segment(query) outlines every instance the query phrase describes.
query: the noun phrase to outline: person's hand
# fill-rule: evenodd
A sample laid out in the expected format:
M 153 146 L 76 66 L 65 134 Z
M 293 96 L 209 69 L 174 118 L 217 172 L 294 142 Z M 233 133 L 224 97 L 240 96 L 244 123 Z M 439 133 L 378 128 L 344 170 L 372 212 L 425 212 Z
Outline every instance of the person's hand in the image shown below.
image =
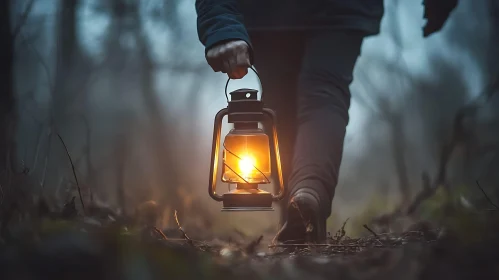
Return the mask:
M 251 67 L 249 49 L 249 45 L 245 41 L 239 40 L 232 40 L 214 46 L 209 49 L 206 54 L 206 60 L 215 72 L 227 73 L 231 79 L 242 79 L 248 72 L 248 68 Z

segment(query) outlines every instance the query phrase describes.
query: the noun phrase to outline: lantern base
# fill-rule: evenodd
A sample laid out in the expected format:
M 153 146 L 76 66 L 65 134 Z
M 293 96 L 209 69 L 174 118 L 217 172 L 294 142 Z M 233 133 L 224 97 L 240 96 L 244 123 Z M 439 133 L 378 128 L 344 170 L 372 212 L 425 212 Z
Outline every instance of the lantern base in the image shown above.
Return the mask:
M 272 206 L 273 199 L 271 193 L 258 189 L 235 189 L 230 192 L 223 195 L 223 206 L 222 211 L 272 211 L 274 210 Z

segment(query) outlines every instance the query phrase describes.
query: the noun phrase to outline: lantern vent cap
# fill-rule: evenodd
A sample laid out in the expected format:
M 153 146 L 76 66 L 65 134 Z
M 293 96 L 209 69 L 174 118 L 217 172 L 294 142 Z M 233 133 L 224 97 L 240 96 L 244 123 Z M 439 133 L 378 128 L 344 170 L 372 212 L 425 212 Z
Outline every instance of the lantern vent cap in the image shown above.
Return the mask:
M 229 93 L 231 97 L 231 101 L 242 100 L 255 100 L 259 99 L 257 97 L 258 90 L 245 88 L 241 88 L 243 89 L 238 89 L 233 91 Z

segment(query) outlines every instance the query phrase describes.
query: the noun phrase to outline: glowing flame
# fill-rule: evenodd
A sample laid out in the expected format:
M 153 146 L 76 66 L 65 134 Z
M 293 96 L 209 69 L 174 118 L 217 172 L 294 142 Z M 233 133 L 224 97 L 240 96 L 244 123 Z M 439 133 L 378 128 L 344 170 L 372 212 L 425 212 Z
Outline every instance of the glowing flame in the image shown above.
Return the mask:
M 247 155 L 242 157 L 241 158 L 239 161 L 239 169 L 241 173 L 242 176 L 246 178 L 247 177 L 255 170 L 255 163 L 256 163 L 254 158 L 250 156 Z

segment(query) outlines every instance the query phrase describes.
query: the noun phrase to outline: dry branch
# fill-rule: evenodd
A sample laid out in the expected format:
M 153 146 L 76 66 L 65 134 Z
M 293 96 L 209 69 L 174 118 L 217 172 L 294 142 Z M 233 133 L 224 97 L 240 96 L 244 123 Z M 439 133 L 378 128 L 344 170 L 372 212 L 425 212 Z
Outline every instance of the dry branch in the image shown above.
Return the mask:
M 37 48 L 35 48 L 33 44 L 31 42 L 27 41 L 27 44 L 31 49 L 35 55 L 36 58 L 42 67 L 45 73 L 48 85 L 49 85 L 49 89 L 51 94 L 54 95 L 55 89 L 51 74 L 49 68 L 47 64 L 43 59 L 42 55 L 40 53 Z
M 447 174 L 447 167 L 456 148 L 460 145 L 466 145 L 470 136 L 465 127 L 464 122 L 467 117 L 473 117 L 479 109 L 483 106 L 498 92 L 499 82 L 499 76 L 496 75 L 484 88 L 476 98 L 459 109 L 454 117 L 451 139 L 442 148 L 439 160 L 438 171 L 432 184 L 428 174 L 425 171 L 422 176 L 423 187 L 419 193 L 414 198 L 405 209 L 401 206 L 393 212 L 379 216 L 373 219 L 373 223 L 380 225 L 388 225 L 394 218 L 402 216 L 409 216 L 415 213 L 421 204 L 427 199 L 433 196 L 440 187 L 445 187 L 448 191 Z
M 286 247 L 321 247 L 342 248 L 354 248 L 367 247 L 382 248 L 391 247 L 393 246 L 387 245 L 375 245 L 371 244 L 367 245 L 361 244 L 347 244 L 343 245 L 333 244 L 308 244 L 298 243 L 296 244 L 273 244 L 268 246 L 269 248 Z
M 12 39 L 15 40 L 19 34 L 22 28 L 25 24 L 29 15 L 31 12 L 34 2 L 34 0 L 30 0 L 27 5 L 20 17 L 18 22 L 12 34 Z
M 482 187 L 480 185 L 478 179 L 476 182 L 477 186 L 481 191 L 489 203 L 493 206 L 498 210 L 499 210 L 499 206 L 494 203 L 486 193 Z
M 182 233 L 182 234 L 185 239 L 190 245 L 193 245 L 193 241 L 189 238 L 181 226 L 181 225 L 178 218 L 177 211 L 176 209 L 174 213 L 175 220 L 177 224 L 178 228 Z
M 65 149 L 65 150 L 70 162 L 77 187 L 78 192 L 83 211 L 85 214 L 85 208 L 81 192 L 81 190 L 77 177 L 74 164 L 73 163 L 73 162 L 67 147 L 63 140 L 61 136 L 57 132 L 57 135 Z
M 261 242 L 263 239 L 263 234 L 256 239 L 249 243 L 244 250 L 246 253 L 251 254 L 255 253 L 257 247 Z
M 40 190 L 42 191 L 44 189 L 46 176 L 48 165 L 48 161 L 50 153 L 51 147 L 52 142 L 53 130 L 52 128 L 49 128 L 48 138 L 47 149 L 45 156 L 44 164 L 42 174 L 42 178 L 40 182 Z
M 341 227 L 336 233 L 333 239 L 334 241 L 338 243 L 339 242 L 344 238 L 346 234 L 345 227 L 349 219 L 348 217 L 344 222 Z
M 154 231 L 161 235 L 162 236 L 164 240 L 168 240 L 167 236 L 163 233 L 164 232 L 159 229 L 160 228 L 154 227 Z

